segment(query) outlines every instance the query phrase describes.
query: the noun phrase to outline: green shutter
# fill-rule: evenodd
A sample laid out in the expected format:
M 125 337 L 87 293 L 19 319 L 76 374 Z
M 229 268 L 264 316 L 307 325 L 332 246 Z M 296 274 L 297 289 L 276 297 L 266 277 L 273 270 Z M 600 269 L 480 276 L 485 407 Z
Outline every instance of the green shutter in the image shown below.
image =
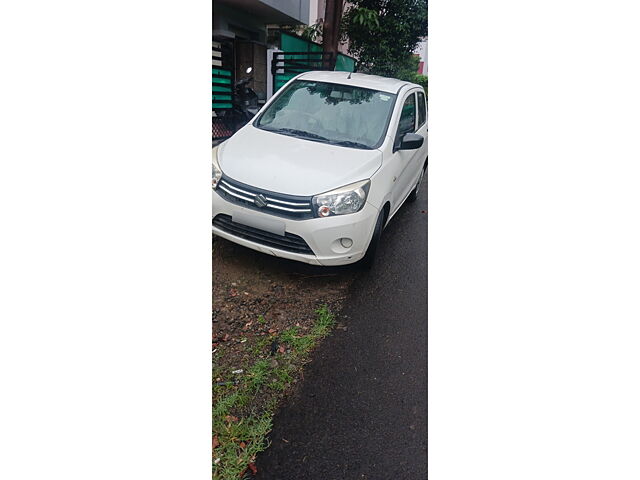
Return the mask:
M 232 73 L 228 65 L 224 69 L 222 49 L 222 45 L 218 42 L 214 41 L 212 45 L 212 109 L 228 109 L 232 108 Z

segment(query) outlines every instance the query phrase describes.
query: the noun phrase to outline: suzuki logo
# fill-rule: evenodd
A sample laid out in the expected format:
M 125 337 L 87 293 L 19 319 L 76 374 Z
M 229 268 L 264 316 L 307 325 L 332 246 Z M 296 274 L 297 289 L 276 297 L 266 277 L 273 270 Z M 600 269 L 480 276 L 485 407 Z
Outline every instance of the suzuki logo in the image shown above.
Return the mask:
M 254 199 L 254 203 L 257 207 L 262 208 L 266 206 L 267 205 L 267 201 L 266 197 L 262 194 L 258 194 Z

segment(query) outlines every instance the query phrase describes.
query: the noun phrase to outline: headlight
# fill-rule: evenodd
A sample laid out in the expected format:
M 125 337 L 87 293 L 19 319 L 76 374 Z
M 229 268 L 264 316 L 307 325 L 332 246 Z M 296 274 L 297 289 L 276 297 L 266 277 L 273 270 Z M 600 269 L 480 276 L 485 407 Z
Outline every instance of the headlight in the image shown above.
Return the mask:
M 217 153 L 218 148 L 214 146 L 212 153 L 212 189 L 216 189 L 220 180 L 222 176 L 222 170 L 221 170 L 218 162 Z
M 312 200 L 313 205 L 314 215 L 318 217 L 324 217 L 356 213 L 364 207 L 370 186 L 370 180 L 367 180 L 354 183 L 320 195 L 314 196 Z

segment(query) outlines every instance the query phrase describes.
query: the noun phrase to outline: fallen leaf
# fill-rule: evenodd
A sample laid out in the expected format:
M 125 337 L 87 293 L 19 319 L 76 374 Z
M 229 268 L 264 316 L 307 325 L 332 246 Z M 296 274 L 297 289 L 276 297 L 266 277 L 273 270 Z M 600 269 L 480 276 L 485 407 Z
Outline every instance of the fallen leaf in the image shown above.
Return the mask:
M 237 422 L 239 419 L 237 417 L 230 415 L 226 415 L 225 418 L 226 421 L 229 422 Z
M 220 443 L 217 436 L 214 436 L 213 439 L 212 444 L 212 448 L 216 449 L 215 448 L 220 445 Z
M 244 442 L 240 442 L 239 446 L 241 447 L 239 448 L 244 448 L 242 449 L 246 448 L 246 443 Z
M 257 474 L 258 470 L 254 463 L 249 463 L 248 467 L 252 472 L 255 476 Z
M 281 345 L 278 349 L 279 353 L 283 354 L 285 353 L 285 349 L 284 345 Z

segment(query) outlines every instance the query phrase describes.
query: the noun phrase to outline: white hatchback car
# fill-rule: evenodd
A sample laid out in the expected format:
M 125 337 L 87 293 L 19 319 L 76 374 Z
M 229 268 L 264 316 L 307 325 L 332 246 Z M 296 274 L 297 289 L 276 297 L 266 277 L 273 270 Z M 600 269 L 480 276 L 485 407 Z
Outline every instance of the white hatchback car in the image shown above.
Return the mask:
M 272 255 L 318 265 L 330 266 L 356 263 L 370 264 L 384 227 L 406 200 L 415 200 L 427 166 L 427 105 L 424 90 L 418 85 L 394 79 L 355 73 L 337 72 L 306 72 L 292 79 L 265 105 L 254 119 L 229 139 L 213 149 L 212 179 L 213 197 L 212 229 L 214 234 L 241 245 Z

